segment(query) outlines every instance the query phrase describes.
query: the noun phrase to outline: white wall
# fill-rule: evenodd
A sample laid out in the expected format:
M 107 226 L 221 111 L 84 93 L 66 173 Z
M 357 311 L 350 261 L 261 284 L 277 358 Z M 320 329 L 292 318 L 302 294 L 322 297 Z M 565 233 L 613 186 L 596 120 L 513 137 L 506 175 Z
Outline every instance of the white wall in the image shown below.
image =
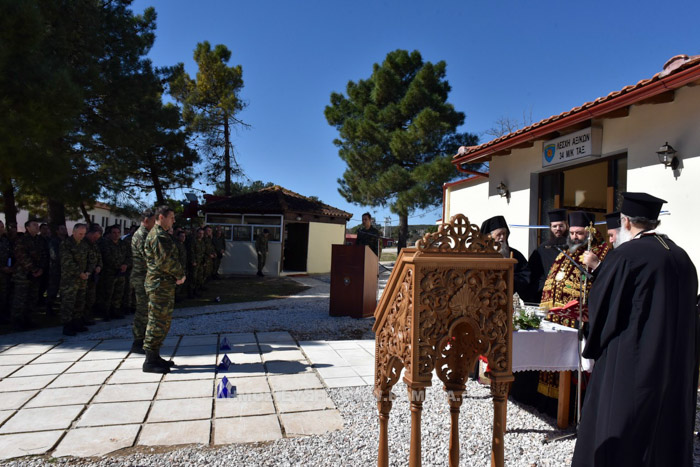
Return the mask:
M 255 274 L 257 271 L 257 256 L 254 242 L 226 241 L 226 249 L 222 259 L 220 268 L 221 274 Z M 268 242 L 268 253 L 263 273 L 272 276 L 278 276 L 280 271 L 281 251 L 281 242 Z
M 140 221 L 131 219 L 124 216 L 117 216 L 106 209 L 96 207 L 87 212 L 93 217 L 92 222 L 102 225 L 101 221 L 102 217 L 107 219 L 106 225 L 114 225 L 119 220 L 121 221 L 122 231 L 124 230 L 124 225 L 130 226 L 132 223 L 138 225 Z M 24 225 L 28 218 L 29 213 L 25 210 L 19 210 L 17 217 L 18 232 L 24 232 Z M 69 233 L 70 234 L 74 225 L 77 223 L 84 223 L 85 221 L 81 216 L 78 220 L 70 219 L 66 219 L 66 226 Z M 5 225 L 7 224 L 4 213 L 0 213 L 0 219 Z
M 331 269 L 331 253 L 333 244 L 344 244 L 345 234 L 345 224 L 334 224 L 310 222 L 309 227 L 308 244 L 307 273 L 329 273 Z

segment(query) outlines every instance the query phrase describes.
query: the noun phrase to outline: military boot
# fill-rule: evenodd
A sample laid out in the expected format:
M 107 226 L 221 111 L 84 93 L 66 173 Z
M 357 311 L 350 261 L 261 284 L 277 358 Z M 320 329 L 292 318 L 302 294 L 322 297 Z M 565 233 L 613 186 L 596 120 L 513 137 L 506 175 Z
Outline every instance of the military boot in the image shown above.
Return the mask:
M 158 355 L 159 359 L 160 359 L 161 363 L 169 368 L 172 368 L 174 365 L 175 367 L 175 362 L 172 360 L 167 360 L 163 359 L 160 355 Z
M 131 352 L 134 353 L 141 354 L 145 354 L 145 352 L 143 348 L 144 340 L 145 339 L 135 339 L 132 344 L 131 348 Z
M 170 369 L 168 365 L 161 363 L 161 359 L 158 351 L 153 351 L 145 350 L 145 355 L 146 357 L 142 368 L 143 372 L 150 373 L 163 373 L 161 374 L 169 373 Z
M 78 331 L 74 328 L 73 321 L 69 321 L 64 325 L 62 333 L 65 335 L 70 336 L 76 336 Z
M 82 321 L 81 319 L 76 319 L 72 321 L 73 325 L 73 329 L 78 332 L 83 332 L 88 331 L 88 329 Z

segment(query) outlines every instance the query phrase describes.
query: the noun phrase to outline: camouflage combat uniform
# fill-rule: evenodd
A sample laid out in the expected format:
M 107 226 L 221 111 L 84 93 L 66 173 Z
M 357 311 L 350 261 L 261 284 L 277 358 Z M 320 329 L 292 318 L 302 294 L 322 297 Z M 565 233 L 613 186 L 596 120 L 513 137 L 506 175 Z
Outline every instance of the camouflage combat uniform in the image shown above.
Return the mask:
M 85 311 L 84 315 L 86 319 L 90 320 L 93 315 L 93 308 L 95 305 L 99 280 L 102 273 L 96 273 L 95 270 L 98 266 L 102 271 L 103 265 L 101 252 L 97 242 L 93 243 L 86 238 L 83 242 L 85 243 L 88 249 L 88 270 L 91 274 L 86 285 Z
M 203 281 L 208 281 L 213 274 L 214 270 L 214 258 L 211 257 L 215 255 L 215 249 L 212 240 L 212 238 L 205 235 L 203 240 L 204 246 L 204 260 Z
M 58 236 L 53 236 L 48 239 L 49 264 L 48 275 L 48 283 L 46 292 L 47 296 L 47 312 L 52 313 L 53 305 L 56 300 L 59 290 L 61 279 L 61 269 L 60 248 L 62 241 Z
M 122 312 L 120 312 L 125 282 L 125 273 L 121 271 L 120 266 L 127 263 L 128 259 L 127 255 L 127 251 L 128 246 L 120 239 L 115 243 L 110 238 L 103 238 L 100 242 L 100 248 L 104 267 L 101 274 L 100 281 L 99 294 L 104 307 L 103 312 L 106 317 L 120 317 Z
M 84 240 L 78 244 L 72 236 L 61 243 L 60 250 L 61 270 L 60 293 L 61 297 L 60 314 L 61 322 L 65 324 L 84 317 L 85 301 L 85 296 L 87 284 L 87 280 L 82 279 L 79 275 L 88 271 L 89 252 L 89 248 Z
M 160 225 L 156 224 L 149 233 L 146 239 L 144 247 L 144 254 L 146 259 L 147 269 L 145 287 L 148 297 L 148 322 L 145 335 L 144 350 L 157 353 L 169 331 L 173 312 L 176 281 L 182 278 L 185 274 L 179 261 L 179 254 L 173 238 Z
M 185 243 L 178 241 L 180 240 L 175 239 L 175 244 L 178 250 L 178 258 L 181 265 L 183 269 L 183 271 L 187 270 L 188 263 L 187 258 L 188 260 L 187 249 Z M 182 296 L 186 287 L 184 283 L 176 286 L 176 299 Z
M 215 233 L 212 241 L 216 255 L 216 258 L 214 259 L 213 274 L 215 277 L 219 275 L 218 274 L 222 258 L 226 247 L 224 235 L 217 237 Z
M 38 298 L 39 283 L 40 283 L 39 277 L 34 277 L 33 273 L 39 271 L 45 262 L 44 256 L 45 252 L 43 238 L 38 235 L 33 236 L 28 233 L 26 233 L 17 239 L 14 250 L 14 257 L 17 264 L 12 276 L 12 280 L 14 287 L 14 295 L 12 307 L 12 319 L 17 322 L 30 320 L 30 313 L 35 306 Z
M 136 304 L 133 327 L 132 331 L 134 340 L 144 340 L 146 329 L 148 321 L 148 297 L 144 285 L 147 270 L 146 261 L 144 254 L 144 245 L 149 231 L 142 224 L 131 238 L 131 246 L 132 268 L 130 280 L 135 294 Z
M 189 256 L 190 266 L 190 293 L 198 293 L 203 285 L 203 271 L 204 267 L 203 263 L 204 253 L 204 243 L 203 239 L 199 240 L 195 237 L 192 237 L 190 244 Z M 196 262 L 196 266 L 192 264 Z
M 261 274 L 266 262 L 266 259 L 268 251 L 268 239 L 263 233 L 259 233 L 256 238 L 255 243 L 255 249 L 257 254 L 258 264 L 258 274 Z
M 131 244 L 133 235 L 129 234 L 124 237 L 121 241 L 126 245 L 127 259 L 127 264 L 128 266 L 124 276 L 124 288 L 121 307 L 122 313 L 130 313 L 135 307 L 135 297 L 131 279 L 133 261 Z

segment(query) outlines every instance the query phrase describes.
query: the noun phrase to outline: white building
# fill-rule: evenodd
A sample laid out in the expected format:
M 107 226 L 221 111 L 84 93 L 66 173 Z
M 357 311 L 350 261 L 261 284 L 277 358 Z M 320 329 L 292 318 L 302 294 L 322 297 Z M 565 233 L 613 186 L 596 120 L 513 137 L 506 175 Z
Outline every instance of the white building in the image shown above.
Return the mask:
M 100 202 L 96 202 L 92 210 L 87 210 L 92 222 L 99 224 L 104 228 L 110 225 L 119 225 L 124 233 L 124 230 L 132 225 L 138 225 L 141 221 L 137 219 L 131 219 L 123 215 L 113 212 L 113 207 L 107 204 Z M 25 223 L 30 217 L 30 212 L 23 210 L 19 210 L 17 217 L 17 227 L 19 232 L 23 232 Z M 85 219 L 82 217 L 76 220 L 66 219 L 66 224 L 69 234 L 76 223 L 85 223 Z M 6 224 L 4 213 L 0 213 L 0 219 Z
M 680 56 L 672 57 L 659 73 L 650 78 L 478 146 L 461 148 L 453 161 L 458 170 L 470 174 L 470 178 L 445 186 L 443 220 L 448 221 L 453 214 L 464 213 L 475 225 L 494 215 L 503 215 L 511 226 L 510 244 L 525 254 L 536 248 L 541 230 L 517 226 L 548 225 L 547 211 L 556 208 L 594 212 L 600 221 L 605 213 L 620 210 L 622 191 L 647 192 L 665 200 L 659 229 L 687 251 L 696 266 L 700 268 L 700 252 L 696 239 L 699 210 L 694 201 L 700 181 L 700 56 Z M 667 143 L 676 151 L 674 167 L 663 166 L 657 153 Z M 465 169 L 464 164 L 489 161 L 489 174 L 475 174 Z

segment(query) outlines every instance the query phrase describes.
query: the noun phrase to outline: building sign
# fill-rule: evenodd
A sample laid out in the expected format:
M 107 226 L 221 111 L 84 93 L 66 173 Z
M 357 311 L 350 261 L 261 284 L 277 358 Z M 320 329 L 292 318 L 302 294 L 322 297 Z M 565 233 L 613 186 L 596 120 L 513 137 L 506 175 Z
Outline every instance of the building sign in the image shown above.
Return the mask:
M 586 157 L 593 156 L 600 156 L 602 147 L 602 128 L 590 127 L 546 142 L 543 145 L 542 167 L 544 168 Z

